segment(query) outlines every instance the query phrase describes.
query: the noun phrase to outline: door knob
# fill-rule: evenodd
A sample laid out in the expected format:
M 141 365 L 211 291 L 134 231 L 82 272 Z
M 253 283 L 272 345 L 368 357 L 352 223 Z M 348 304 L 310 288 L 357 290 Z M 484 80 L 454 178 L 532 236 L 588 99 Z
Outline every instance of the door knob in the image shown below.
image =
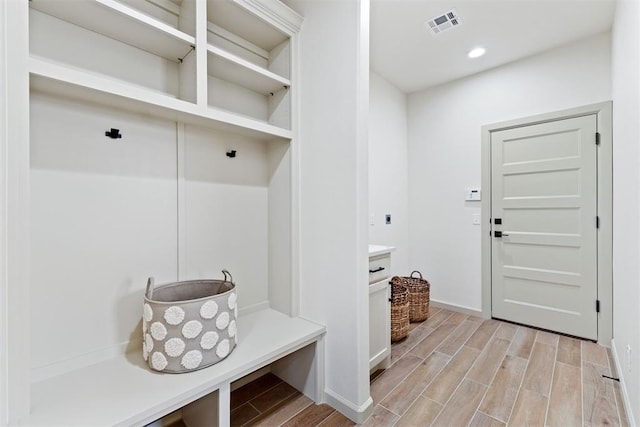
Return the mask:
M 494 237 L 498 238 L 502 237 L 506 237 L 510 235 L 505 233 L 504 233 L 501 231 L 495 231 L 494 233 Z

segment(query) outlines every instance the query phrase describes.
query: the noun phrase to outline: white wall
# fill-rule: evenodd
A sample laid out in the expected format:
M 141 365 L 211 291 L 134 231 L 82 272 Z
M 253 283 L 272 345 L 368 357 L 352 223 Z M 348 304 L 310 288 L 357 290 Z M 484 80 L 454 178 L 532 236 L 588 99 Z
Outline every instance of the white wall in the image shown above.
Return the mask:
M 269 196 L 268 179 L 267 145 L 262 141 L 254 141 L 241 136 L 188 125 L 184 133 L 184 158 L 179 176 L 184 177 L 179 193 L 182 205 L 181 219 L 179 280 L 207 278 L 222 278 L 221 269 L 228 269 L 237 285 L 238 304 L 241 313 L 268 303 L 269 252 L 268 203 Z M 225 153 L 231 149 L 237 150 L 238 156 L 230 159 Z
M 373 216 L 374 224 L 369 227 L 369 243 L 397 247 L 392 256 L 392 275 L 407 275 L 409 271 L 408 254 L 408 180 L 407 157 L 407 95 L 401 91 L 376 73 L 371 72 L 370 77 L 369 145 L 369 214 Z M 385 214 L 391 214 L 392 220 L 390 225 L 385 224 Z
M 30 186 L 31 357 L 32 377 L 34 381 L 110 357 L 130 340 L 139 338 L 140 306 L 147 277 L 154 276 L 159 284 L 175 280 L 177 273 L 176 131 L 175 123 L 32 92 L 30 108 L 31 163 Z M 102 132 L 112 126 L 122 130 L 123 138 L 111 141 Z
M 480 212 L 480 202 L 464 202 L 464 188 L 480 185 L 481 126 L 497 122 L 579 106 L 611 99 L 611 65 L 610 34 L 602 34 L 463 79 L 409 95 L 408 102 L 409 178 L 409 262 L 412 267 L 421 270 L 430 283 L 432 300 L 481 311 L 481 263 L 480 226 L 472 224 L 472 214 Z
M 367 254 L 368 234 L 367 131 L 368 87 L 368 1 L 335 1 L 291 0 L 289 4 L 306 18 L 300 34 L 300 209 L 300 281 L 301 315 L 326 325 L 326 396 L 328 403 L 356 419 L 370 407 L 368 372 L 368 291 Z
M 0 134 L 0 169 L 4 172 L 0 173 L 0 270 L 6 271 L 7 247 L 7 232 L 5 224 L 7 223 L 6 186 L 7 179 L 6 168 L 7 123 L 7 90 L 6 83 L 7 73 L 6 66 L 2 65 L 0 69 L 0 129 L 4 129 Z M 8 424 L 7 398 L 8 394 L 8 381 L 6 380 L 8 368 L 7 352 L 8 342 L 3 337 L 0 341 L 0 379 L 0 414 L 0 425 Z M 0 279 L 0 312 L 0 336 L 7 337 L 8 323 L 6 305 L 6 274 L 1 274 Z M 0 64 L 6 64 L 5 30 L 0 30 Z M 0 21 L 2 28 L 6 28 L 5 17 L 5 5 L 0 3 Z
M 613 236 L 614 330 L 614 349 L 620 363 L 620 375 L 630 404 L 628 416 L 640 422 L 640 323 L 638 308 L 640 304 L 640 272 L 639 268 L 640 256 L 639 236 L 640 206 L 639 164 L 640 156 L 639 144 L 640 138 L 640 10 L 638 1 L 620 1 L 617 7 L 612 35 L 613 109 L 614 203 Z M 631 358 L 627 353 L 627 346 L 631 346 Z

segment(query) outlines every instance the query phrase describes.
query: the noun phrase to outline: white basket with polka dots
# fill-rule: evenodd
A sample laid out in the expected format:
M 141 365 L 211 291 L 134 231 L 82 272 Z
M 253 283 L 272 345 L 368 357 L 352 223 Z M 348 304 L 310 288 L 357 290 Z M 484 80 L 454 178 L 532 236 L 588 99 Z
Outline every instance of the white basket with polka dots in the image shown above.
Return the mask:
M 224 280 L 198 280 L 175 282 L 160 286 L 154 289 L 154 279 L 149 278 L 145 295 L 143 309 L 143 356 L 152 370 L 170 373 L 184 373 L 204 368 L 225 359 L 234 349 L 238 341 L 236 320 L 238 311 L 236 289 L 229 271 L 223 270 Z

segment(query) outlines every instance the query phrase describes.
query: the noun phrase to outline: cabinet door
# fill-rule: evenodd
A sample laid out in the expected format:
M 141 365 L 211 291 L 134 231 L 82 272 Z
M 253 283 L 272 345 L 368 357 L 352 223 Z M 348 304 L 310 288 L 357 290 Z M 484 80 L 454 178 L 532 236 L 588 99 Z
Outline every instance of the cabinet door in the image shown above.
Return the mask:
M 379 282 L 370 285 L 369 290 L 369 332 L 370 368 L 372 368 L 386 358 L 390 353 L 390 313 L 389 290 L 388 278 Z

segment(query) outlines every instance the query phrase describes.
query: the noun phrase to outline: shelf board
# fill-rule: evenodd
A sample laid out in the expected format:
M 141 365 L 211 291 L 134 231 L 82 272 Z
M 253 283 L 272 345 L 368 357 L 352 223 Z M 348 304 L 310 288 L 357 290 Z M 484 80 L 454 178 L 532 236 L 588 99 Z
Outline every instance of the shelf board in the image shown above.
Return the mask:
M 300 318 L 293 318 L 271 309 L 267 309 L 242 316 L 238 320 L 239 344 L 227 359 L 213 366 L 194 372 L 182 374 L 164 374 L 151 371 L 142 358 L 140 350 L 57 377 L 32 384 L 32 412 L 24 424 L 33 426 L 40 425 L 142 425 L 159 418 L 217 389 L 221 383 L 229 383 L 275 361 L 282 357 L 318 340 L 325 331 L 325 327 Z
M 229 30 L 241 38 L 254 44 L 267 51 L 271 50 L 275 47 L 284 42 L 289 37 L 286 33 L 278 29 L 271 23 L 265 21 L 264 17 L 260 16 L 256 14 L 257 4 L 249 4 L 252 2 L 248 2 L 233 0 L 207 0 L 207 20 L 216 25 Z M 285 10 L 292 11 L 280 2 L 272 1 L 267 2 L 261 2 L 261 9 L 269 10 L 276 7 L 278 11 Z
M 55 1 L 51 0 L 30 0 L 30 6 L 39 11 L 63 20 L 170 60 L 178 63 L 178 58 L 183 58 L 195 44 L 195 38 L 165 23 L 114 0 Z
M 291 83 L 289 80 L 253 63 L 212 45 L 208 45 L 208 74 L 265 95 L 281 90 L 285 86 L 290 87 Z
M 257 139 L 292 139 L 293 132 L 256 119 L 208 106 L 200 106 L 169 95 L 102 75 L 48 61 L 38 57 L 32 56 L 29 61 L 29 68 L 31 79 L 31 89 L 80 100 L 92 102 L 140 113 L 243 135 Z

